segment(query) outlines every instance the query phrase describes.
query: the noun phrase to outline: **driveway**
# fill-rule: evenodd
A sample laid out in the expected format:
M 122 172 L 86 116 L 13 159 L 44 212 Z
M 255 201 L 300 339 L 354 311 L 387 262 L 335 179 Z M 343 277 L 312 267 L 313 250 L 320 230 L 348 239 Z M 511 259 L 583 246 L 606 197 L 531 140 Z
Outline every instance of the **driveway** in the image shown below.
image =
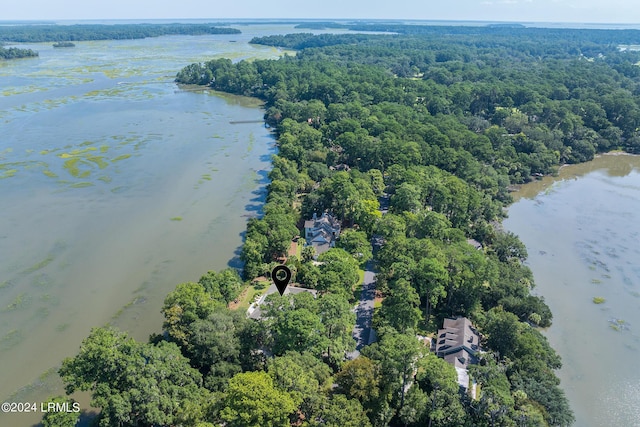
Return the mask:
M 372 328 L 372 320 L 374 307 L 375 289 L 375 283 L 374 262 L 370 261 L 366 264 L 364 276 L 363 287 L 360 300 L 356 306 L 355 310 L 356 316 L 356 323 L 352 334 L 356 342 L 356 350 L 347 354 L 347 358 L 352 360 L 359 356 L 361 349 L 366 345 L 368 345 L 375 341 L 375 332 Z

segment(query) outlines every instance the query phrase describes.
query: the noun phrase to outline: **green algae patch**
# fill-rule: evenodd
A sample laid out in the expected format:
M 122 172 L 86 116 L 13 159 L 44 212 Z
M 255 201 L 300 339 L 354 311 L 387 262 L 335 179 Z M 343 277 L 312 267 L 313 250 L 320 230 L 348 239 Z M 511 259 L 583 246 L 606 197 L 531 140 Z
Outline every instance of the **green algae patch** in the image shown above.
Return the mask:
M 72 184 L 68 187 L 73 188 L 83 188 L 87 187 L 94 186 L 94 184 L 90 182 L 79 182 L 77 183 Z
M 108 165 L 108 164 L 104 159 L 103 161 L 103 156 L 87 156 L 86 159 L 88 161 L 96 164 L 100 169 L 105 169 Z
M 110 183 L 112 182 L 112 178 L 109 176 L 107 175 L 97 178 L 101 181 L 105 183 Z
M 15 299 L 5 307 L 5 311 L 12 311 L 18 309 L 23 308 L 29 305 L 30 301 L 30 300 L 29 296 L 25 293 L 19 293 L 21 294 L 17 295 Z
M 82 172 L 82 177 L 81 172 L 78 166 L 79 163 L 82 163 L 82 159 L 76 157 L 69 159 L 64 162 L 63 167 L 70 175 L 76 178 L 89 176 L 87 175 L 90 174 L 90 171 L 86 171 Z
M 59 332 L 63 332 L 69 328 L 70 324 L 68 323 L 64 323 L 57 325 L 55 329 Z
M 26 269 L 21 273 L 25 274 L 29 274 L 42 269 L 48 266 L 54 259 L 54 257 L 50 255 L 50 256 L 41 261 Z
M 116 157 L 111 160 L 113 163 L 130 158 L 131 156 L 131 154 L 123 154 L 121 155 Z
M 98 148 L 92 146 L 82 149 L 78 149 L 72 150 L 69 152 L 60 154 L 58 157 L 65 159 L 84 155 L 85 154 L 99 150 L 98 149 Z
M 171 221 L 181 221 L 184 219 L 180 216 L 178 216 L 170 218 Z
M 0 173 L 0 179 L 10 178 L 14 176 L 19 171 L 16 169 L 9 169 Z
M 24 337 L 23 333 L 17 329 L 13 329 L 4 335 L 0 340 L 0 348 L 3 350 L 7 350 L 13 347 L 23 341 Z
M 605 302 L 606 301 L 605 298 L 601 297 L 593 297 L 592 302 L 595 304 L 601 304 Z
M 50 170 L 48 169 L 46 169 L 42 171 L 44 175 L 45 175 L 51 178 L 56 178 L 59 176 Z

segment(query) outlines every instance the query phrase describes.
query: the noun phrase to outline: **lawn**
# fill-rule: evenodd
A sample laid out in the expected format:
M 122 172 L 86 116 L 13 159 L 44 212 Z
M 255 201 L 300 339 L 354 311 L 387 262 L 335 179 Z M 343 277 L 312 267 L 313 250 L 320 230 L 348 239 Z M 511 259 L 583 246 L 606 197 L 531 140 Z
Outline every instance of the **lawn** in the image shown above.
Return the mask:
M 361 294 L 363 286 L 364 278 L 365 271 L 361 269 L 358 270 L 359 279 L 353 291 L 353 297 L 356 302 L 360 301 Z
M 264 294 L 268 289 L 271 283 L 269 280 L 266 279 L 261 281 L 254 281 L 250 284 L 243 290 L 238 298 L 238 304 L 231 303 L 229 307 L 232 310 L 247 310 L 249 306 L 254 300 L 258 296 Z

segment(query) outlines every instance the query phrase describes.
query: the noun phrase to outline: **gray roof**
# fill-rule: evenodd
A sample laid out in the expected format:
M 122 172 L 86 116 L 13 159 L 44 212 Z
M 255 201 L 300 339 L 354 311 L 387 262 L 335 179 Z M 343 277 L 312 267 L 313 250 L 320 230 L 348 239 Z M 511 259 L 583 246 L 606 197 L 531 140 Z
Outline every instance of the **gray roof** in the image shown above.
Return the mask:
M 438 335 L 436 339 L 436 354 L 455 366 L 465 368 L 471 363 L 475 363 L 476 359 L 475 355 L 480 350 L 479 343 L 480 338 L 479 334 L 472 324 L 469 319 L 462 317 L 456 318 L 446 318 L 443 324 L 443 328 L 438 331 Z

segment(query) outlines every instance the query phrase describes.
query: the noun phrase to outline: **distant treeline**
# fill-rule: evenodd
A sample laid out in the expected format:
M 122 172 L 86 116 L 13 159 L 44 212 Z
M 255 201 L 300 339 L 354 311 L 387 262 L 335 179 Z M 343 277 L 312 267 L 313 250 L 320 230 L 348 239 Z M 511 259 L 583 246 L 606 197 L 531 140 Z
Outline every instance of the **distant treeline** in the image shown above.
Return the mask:
M 0 45 L 0 59 L 13 59 L 31 57 L 37 57 L 38 53 L 30 49 L 22 49 L 13 47 L 9 48 L 5 48 Z
M 450 37 L 458 35 L 462 35 L 483 37 L 487 36 L 512 37 L 550 38 L 556 41 L 561 38 L 571 42 L 589 42 L 600 45 L 613 43 L 622 44 L 636 44 L 640 38 L 640 31 L 633 29 L 580 29 L 527 27 L 520 24 L 488 24 L 484 26 L 440 25 L 407 25 L 400 23 L 387 22 L 383 23 L 370 22 L 344 23 L 326 21 L 328 22 L 307 22 L 298 24 L 295 28 L 320 30 L 325 29 L 344 29 L 354 31 L 364 31 L 394 33 L 406 35 L 419 35 L 424 36 L 433 35 Z
M 127 24 L 105 25 L 101 24 L 81 25 L 25 25 L 0 27 L 0 41 L 21 42 L 46 42 L 69 41 L 136 39 L 169 35 L 194 35 L 217 34 L 241 34 L 240 30 L 233 28 L 216 27 L 209 24 L 175 24 Z

